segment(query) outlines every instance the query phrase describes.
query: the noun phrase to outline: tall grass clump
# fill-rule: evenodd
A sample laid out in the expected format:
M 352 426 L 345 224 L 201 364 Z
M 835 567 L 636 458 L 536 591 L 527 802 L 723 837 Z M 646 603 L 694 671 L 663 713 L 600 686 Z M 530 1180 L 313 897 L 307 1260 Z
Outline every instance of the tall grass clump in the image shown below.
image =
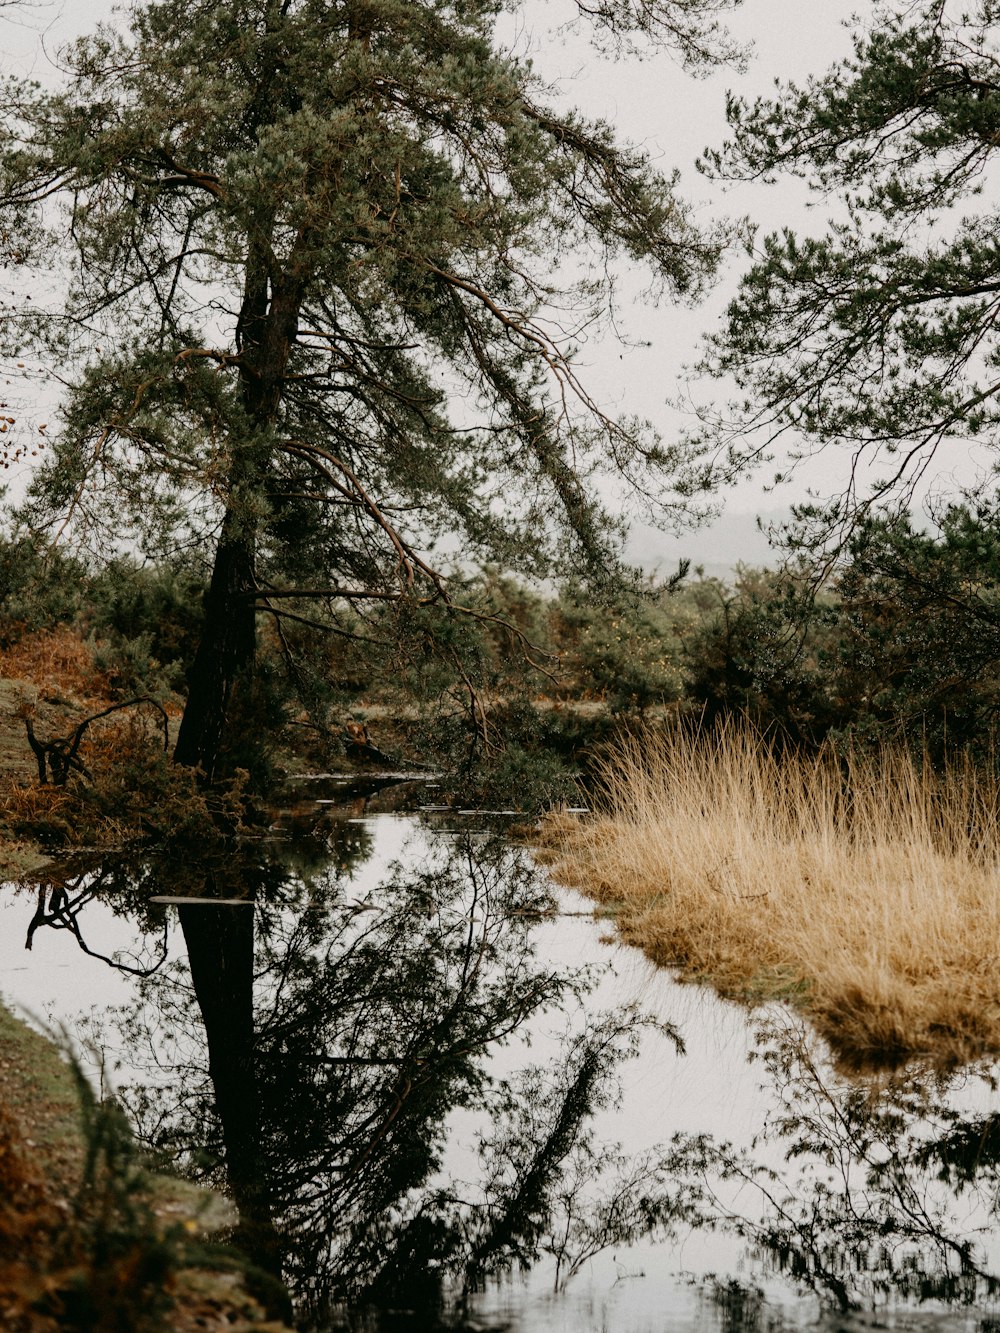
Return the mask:
M 725 993 L 762 998 L 781 995 L 793 998 L 808 1011 L 843 1060 L 894 1061 L 919 1054 L 947 1061 L 1000 1051 L 1000 781 L 960 760 L 938 771 L 899 747 L 843 755 L 828 749 L 815 756 L 785 751 L 749 727 L 730 725 L 707 731 L 674 730 L 626 739 L 605 760 L 598 774 L 603 794 L 600 812 L 590 820 L 550 819 L 545 839 L 556 877 L 613 906 L 623 938 L 691 977 L 710 981 Z

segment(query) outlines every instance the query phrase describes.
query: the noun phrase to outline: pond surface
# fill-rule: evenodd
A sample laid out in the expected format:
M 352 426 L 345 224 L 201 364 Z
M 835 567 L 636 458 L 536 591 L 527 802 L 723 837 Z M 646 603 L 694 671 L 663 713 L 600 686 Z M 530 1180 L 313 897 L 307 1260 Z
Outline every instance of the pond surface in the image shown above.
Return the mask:
M 551 1333 L 660 1333 L 664 1330 L 921 1329 L 1000 1331 L 1000 1101 L 993 1067 L 980 1066 L 947 1076 L 918 1071 L 851 1082 L 839 1077 L 800 1021 L 778 1006 L 752 1014 L 650 967 L 638 953 L 611 944 L 583 898 L 553 887 L 524 853 L 478 821 L 433 808 L 433 792 L 418 783 L 356 785 L 331 779 L 293 786 L 272 839 L 215 861 L 153 856 L 67 859 L 44 881 L 0 889 L 0 991 L 11 1006 L 67 1034 L 85 1064 L 123 1103 L 144 1146 L 177 1169 L 226 1190 L 239 1206 L 238 1242 L 263 1266 L 283 1273 L 307 1328 L 379 1333 L 442 1329 Z

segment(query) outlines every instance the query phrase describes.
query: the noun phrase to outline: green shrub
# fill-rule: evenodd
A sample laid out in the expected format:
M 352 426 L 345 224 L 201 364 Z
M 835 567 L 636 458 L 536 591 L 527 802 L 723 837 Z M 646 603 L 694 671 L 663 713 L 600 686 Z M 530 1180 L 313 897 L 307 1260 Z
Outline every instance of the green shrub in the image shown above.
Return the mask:
M 42 547 L 35 537 L 0 537 L 0 647 L 9 646 L 24 634 L 70 622 L 78 615 L 81 607 L 86 570 L 82 563 L 58 549 Z
M 561 663 L 573 693 L 603 699 L 616 711 L 641 710 L 677 701 L 683 693 L 684 677 L 681 660 L 681 645 L 669 607 L 654 599 L 631 598 L 612 605 L 594 604 L 578 587 L 564 589 L 555 607 L 556 636 L 561 652 Z

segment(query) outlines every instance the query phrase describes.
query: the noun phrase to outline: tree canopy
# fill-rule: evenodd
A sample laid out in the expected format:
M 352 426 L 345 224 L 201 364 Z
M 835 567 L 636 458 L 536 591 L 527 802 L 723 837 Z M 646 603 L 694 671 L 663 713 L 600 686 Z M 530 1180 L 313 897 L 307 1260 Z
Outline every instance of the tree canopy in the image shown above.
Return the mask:
M 214 550 L 204 633 L 192 675 L 177 757 L 213 773 L 253 667 L 256 615 L 336 626 L 338 609 L 405 597 L 450 607 L 447 583 L 431 552 L 443 542 L 443 561 L 489 559 L 538 577 L 570 566 L 607 579 L 619 566 L 614 523 L 590 482 L 611 469 L 645 500 L 670 505 L 670 458 L 646 423 L 609 416 L 579 380 L 573 344 L 608 309 L 621 260 L 647 264 L 661 293 L 692 299 L 715 268 L 725 234 L 696 226 L 675 185 L 639 150 L 617 142 L 611 126 L 562 107 L 525 60 L 503 47 L 495 28 L 504 6 L 492 0 L 156 0 L 133 7 L 125 25 L 101 28 L 65 53 L 66 81 L 56 93 L 10 78 L 0 92 L 0 203 L 4 263 L 56 276 L 1 312 L 0 356 L 39 358 L 64 385 L 63 408 L 22 518 L 104 544 L 127 539 L 163 550 L 188 539 Z M 662 43 L 696 66 L 732 55 L 717 19 L 730 0 L 581 4 L 578 12 L 605 44 Z
M 990 0 L 980 0 L 965 13 L 943 0 L 881 5 L 854 39 L 853 56 L 801 87 L 789 84 L 772 97 L 728 100 L 732 137 L 724 149 L 707 154 L 707 167 L 721 178 L 774 181 L 790 174 L 800 176 L 831 206 L 833 217 L 821 233 L 803 237 L 786 228 L 753 245 L 753 262 L 705 359 L 713 372 L 734 378 L 741 396 L 698 437 L 698 482 L 730 478 L 769 456 L 776 442 L 791 440 L 793 458 L 833 443 L 845 447 L 851 460 L 843 495 L 819 516 L 827 536 L 876 503 L 906 503 L 942 447 L 978 440 L 992 448 L 997 443 L 1000 288 L 997 211 L 989 192 L 996 170 L 1000 116 L 1000 9 Z

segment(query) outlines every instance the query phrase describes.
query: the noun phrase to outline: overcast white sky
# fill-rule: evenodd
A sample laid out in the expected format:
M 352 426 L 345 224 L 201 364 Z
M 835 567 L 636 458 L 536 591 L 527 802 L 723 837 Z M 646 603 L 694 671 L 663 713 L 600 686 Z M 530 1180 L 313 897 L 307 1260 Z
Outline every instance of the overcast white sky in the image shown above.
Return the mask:
M 786 225 L 818 231 L 824 210 L 806 211 L 804 188 L 794 182 L 773 186 L 737 186 L 726 192 L 694 171 L 693 162 L 706 145 L 717 145 L 725 138 L 724 95 L 729 87 L 750 95 L 767 90 L 776 78 L 803 79 L 849 51 L 850 37 L 844 21 L 871 12 L 871 0 L 747 0 L 731 18 L 732 33 L 755 48 L 746 74 L 723 70 L 706 79 L 694 80 L 665 58 L 615 63 L 598 58 L 584 36 L 566 36 L 553 27 L 573 11 L 569 0 L 529 0 L 511 34 L 519 52 L 530 52 L 541 74 L 558 83 L 568 101 L 617 125 L 623 137 L 647 146 L 667 169 L 681 168 L 683 193 L 709 216 L 749 214 L 764 232 Z M 694 310 L 668 305 L 653 310 L 638 300 L 626 312 L 627 331 L 650 346 L 624 350 L 615 344 L 585 348 L 586 380 L 606 404 L 649 418 L 668 439 L 683 423 L 666 401 L 677 394 L 686 366 L 696 359 L 700 337 L 717 322 L 746 256 L 734 253 L 710 298 Z M 744 482 L 725 497 L 727 518 L 711 528 L 675 542 L 647 533 L 637 533 L 636 551 L 646 562 L 670 564 L 686 552 L 699 562 L 728 564 L 741 557 L 754 563 L 764 558 L 767 544 L 754 534 L 752 514 L 773 514 L 805 495 L 807 486 L 824 493 L 838 489 L 845 461 L 831 450 L 788 486 L 772 493 L 765 490 L 767 474 Z M 0 19 L 0 62 L 6 71 L 32 75 L 45 83 L 58 78 L 57 53 L 63 42 L 113 16 L 117 6 L 110 0 L 49 0 L 13 15 L 6 9 Z M 966 459 L 945 459 L 936 484 L 950 485 L 952 468 L 971 481 Z

